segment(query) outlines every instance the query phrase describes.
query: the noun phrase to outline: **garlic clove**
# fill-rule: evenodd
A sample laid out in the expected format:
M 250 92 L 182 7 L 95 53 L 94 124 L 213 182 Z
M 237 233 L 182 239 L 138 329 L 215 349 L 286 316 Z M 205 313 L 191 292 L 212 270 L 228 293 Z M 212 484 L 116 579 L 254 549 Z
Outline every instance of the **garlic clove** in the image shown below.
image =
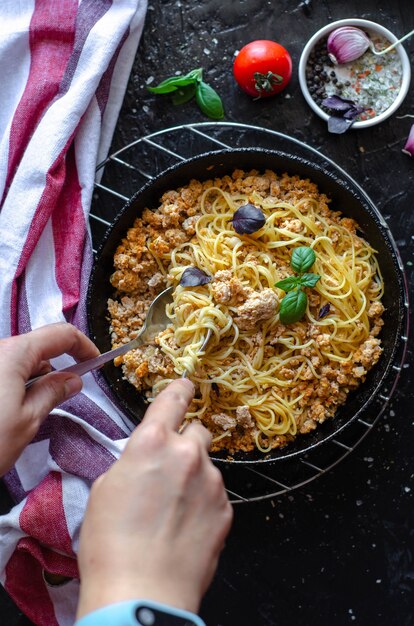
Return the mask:
M 334 64 L 342 64 L 350 62 L 362 56 L 371 45 L 371 41 L 364 31 L 356 27 L 346 26 L 334 30 L 330 34 L 327 41 L 327 47 L 329 56 Z
M 414 157 L 414 123 L 411 127 L 406 143 L 402 151 L 412 157 Z

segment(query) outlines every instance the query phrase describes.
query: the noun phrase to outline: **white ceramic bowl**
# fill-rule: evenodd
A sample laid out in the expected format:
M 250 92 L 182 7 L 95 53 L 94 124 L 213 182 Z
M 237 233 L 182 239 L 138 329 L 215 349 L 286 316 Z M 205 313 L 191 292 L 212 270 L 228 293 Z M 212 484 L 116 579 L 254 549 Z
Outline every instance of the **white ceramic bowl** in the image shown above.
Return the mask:
M 309 56 L 314 47 L 320 39 L 328 36 L 330 32 L 339 27 L 348 26 L 353 26 L 373 31 L 384 37 L 392 43 L 396 42 L 398 38 L 386 28 L 374 22 L 368 20 L 355 18 L 349 18 L 330 23 L 315 33 L 306 44 L 301 55 L 299 65 L 299 81 L 302 92 L 308 104 L 318 116 L 327 121 L 329 117 L 327 113 L 321 109 L 312 97 L 308 89 L 306 78 L 306 68 Z M 356 122 L 350 128 L 358 129 L 367 128 L 383 121 L 393 114 L 402 103 L 408 91 L 411 77 L 411 70 L 409 58 L 402 44 L 398 44 L 395 48 L 399 55 L 402 65 L 402 81 L 400 91 L 390 107 L 378 115 L 370 119 Z

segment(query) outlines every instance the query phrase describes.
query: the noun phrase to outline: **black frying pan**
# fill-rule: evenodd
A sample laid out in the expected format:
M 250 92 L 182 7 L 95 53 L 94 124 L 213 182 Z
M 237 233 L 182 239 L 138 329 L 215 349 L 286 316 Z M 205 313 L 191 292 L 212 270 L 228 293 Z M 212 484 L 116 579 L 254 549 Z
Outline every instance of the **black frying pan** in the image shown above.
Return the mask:
M 139 190 L 123 208 L 106 234 L 97 255 L 90 280 L 88 294 L 88 321 L 91 338 L 102 352 L 111 349 L 107 311 L 107 299 L 113 296 L 113 289 L 108 278 L 113 271 L 113 258 L 116 248 L 130 226 L 145 207 L 156 208 L 163 193 L 188 183 L 192 178 L 204 180 L 229 174 L 236 168 L 247 170 L 254 169 L 261 171 L 266 169 L 310 179 L 318 185 L 320 191 L 326 193 L 332 200 L 330 208 L 356 220 L 365 237 L 378 252 L 378 259 L 385 284 L 384 307 L 384 326 L 381 336 L 383 352 L 379 362 L 369 373 L 364 384 L 349 396 L 346 402 L 333 417 L 309 434 L 297 437 L 294 442 L 282 449 L 277 449 L 266 455 L 256 451 L 234 454 L 234 462 L 267 462 L 304 454 L 312 448 L 333 437 L 365 411 L 381 387 L 389 371 L 401 337 L 404 314 L 404 284 L 396 247 L 383 219 L 370 200 L 356 183 L 336 165 L 326 160 L 324 168 L 292 154 L 253 148 L 245 148 L 213 152 L 195 157 L 171 167 Z M 145 412 L 146 404 L 132 385 L 122 378 L 122 371 L 111 363 L 104 366 L 102 373 L 116 398 L 118 406 L 135 423 L 139 422 Z M 227 453 L 214 453 L 215 460 L 228 460 Z

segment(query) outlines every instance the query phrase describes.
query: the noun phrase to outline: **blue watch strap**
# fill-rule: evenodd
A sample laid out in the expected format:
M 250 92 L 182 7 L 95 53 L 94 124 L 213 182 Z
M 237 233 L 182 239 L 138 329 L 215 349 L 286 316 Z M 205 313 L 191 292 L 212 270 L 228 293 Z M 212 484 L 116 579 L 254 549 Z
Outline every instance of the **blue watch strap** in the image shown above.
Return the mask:
M 199 617 L 193 613 L 175 608 L 161 603 L 143 599 L 126 601 L 108 605 L 86 615 L 77 621 L 74 626 L 170 626 L 206 626 L 204 621 Z

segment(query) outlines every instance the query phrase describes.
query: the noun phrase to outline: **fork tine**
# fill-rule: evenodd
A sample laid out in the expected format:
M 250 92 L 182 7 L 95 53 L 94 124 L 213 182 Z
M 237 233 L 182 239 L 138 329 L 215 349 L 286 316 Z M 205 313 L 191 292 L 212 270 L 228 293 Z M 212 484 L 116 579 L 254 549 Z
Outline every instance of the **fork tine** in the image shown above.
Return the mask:
M 212 330 L 210 329 L 208 329 L 206 336 L 197 354 L 199 354 L 204 351 L 212 335 Z M 188 371 L 186 370 L 185 369 L 181 377 L 182 378 L 187 378 L 188 376 Z

